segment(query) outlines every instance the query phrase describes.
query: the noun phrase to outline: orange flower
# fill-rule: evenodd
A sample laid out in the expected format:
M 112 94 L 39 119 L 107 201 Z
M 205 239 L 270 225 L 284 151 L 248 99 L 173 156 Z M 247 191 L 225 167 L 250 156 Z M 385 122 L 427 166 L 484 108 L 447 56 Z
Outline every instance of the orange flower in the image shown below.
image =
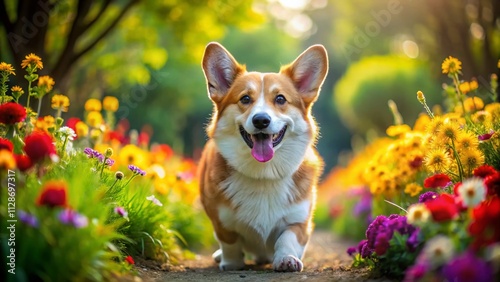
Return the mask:
M 0 72 L 7 72 L 5 73 L 15 75 L 14 70 L 15 70 L 12 66 L 11 64 L 8 64 L 4 62 L 1 62 L 0 65 Z
M 21 66 L 23 69 L 29 66 L 33 66 L 38 68 L 39 69 L 43 69 L 43 65 L 42 61 L 40 57 L 32 53 L 28 55 L 27 55 L 23 61 L 22 62 Z
M 47 92 L 51 91 L 52 90 L 55 83 L 53 79 L 49 76 L 40 76 L 38 80 L 38 87 L 44 87 Z

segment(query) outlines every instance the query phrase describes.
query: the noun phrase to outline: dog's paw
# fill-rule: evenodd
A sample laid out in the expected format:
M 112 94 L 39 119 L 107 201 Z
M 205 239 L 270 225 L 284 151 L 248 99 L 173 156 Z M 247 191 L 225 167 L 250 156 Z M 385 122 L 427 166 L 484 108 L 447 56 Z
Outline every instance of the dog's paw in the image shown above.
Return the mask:
M 242 270 L 245 266 L 245 264 L 243 260 L 239 261 L 225 261 L 223 259 L 219 265 L 220 270 L 224 271 L 237 270 Z
M 303 267 L 303 262 L 302 264 L 301 260 L 294 256 L 290 255 L 287 256 L 274 259 L 273 266 L 274 270 L 280 272 L 298 272 L 302 271 Z
M 220 263 L 221 261 L 222 254 L 222 250 L 220 249 L 219 249 L 213 253 L 212 256 L 212 257 L 216 263 Z

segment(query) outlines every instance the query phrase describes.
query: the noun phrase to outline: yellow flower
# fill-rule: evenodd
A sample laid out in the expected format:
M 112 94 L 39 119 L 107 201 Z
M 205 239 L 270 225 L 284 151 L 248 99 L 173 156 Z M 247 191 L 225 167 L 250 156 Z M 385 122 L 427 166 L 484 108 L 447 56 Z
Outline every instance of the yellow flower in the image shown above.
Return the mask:
M 425 156 L 424 159 L 424 164 L 427 168 L 433 172 L 439 172 L 448 167 L 451 163 L 451 159 L 449 154 L 445 149 L 439 148 L 438 148 L 430 150 Z
M 98 112 L 102 110 L 101 102 L 97 99 L 92 98 L 87 100 L 84 107 L 87 112 L 97 111 Z
M 472 121 L 477 124 L 482 124 L 489 125 L 492 121 L 492 114 L 487 111 L 481 110 L 483 111 L 478 111 L 472 115 Z
M 460 152 L 460 158 L 462 165 L 466 171 L 470 173 L 474 169 L 484 164 L 485 159 L 483 153 L 478 149 L 471 149 L 467 150 L 464 150 Z
M 430 211 L 429 211 L 424 203 L 417 203 L 419 204 L 414 204 L 409 207 L 407 215 L 407 222 L 412 225 L 421 226 L 425 225 L 428 221 L 431 215 Z
M 64 95 L 60 94 L 56 94 L 52 97 L 51 104 L 52 108 L 58 110 L 60 110 L 64 112 L 67 112 L 70 104 L 70 101 L 68 97 Z
M 43 69 L 43 65 L 42 61 L 40 57 L 32 53 L 28 55 L 27 55 L 23 61 L 22 62 L 21 66 L 23 69 L 31 65 L 36 67 L 39 69 Z
M 484 110 L 488 112 L 496 119 L 496 118 L 500 118 L 500 103 L 496 102 L 494 102 L 485 106 Z
M 149 163 L 148 161 L 148 157 L 147 152 L 144 151 L 135 145 L 131 144 L 128 144 L 122 148 L 118 154 L 118 159 L 121 165 L 125 166 L 128 165 L 132 164 L 145 169 Z
M 0 65 L 0 72 L 6 72 L 8 74 L 15 75 L 14 70 L 15 70 L 12 66 L 11 64 L 8 64 L 4 62 L 1 62 Z
M 473 149 L 477 149 L 479 145 L 479 141 L 477 137 L 477 136 L 467 132 L 461 131 L 457 137 L 456 143 L 455 144 L 458 151 Z
M 446 122 L 440 127 L 438 138 L 441 138 L 447 142 L 449 140 L 454 140 L 456 139 L 458 134 L 459 134 L 460 129 L 457 124 L 456 124 L 452 122 Z
M 119 106 L 119 102 L 117 98 L 112 96 L 105 96 L 103 100 L 103 106 L 104 110 L 108 111 L 115 112 L 118 110 Z
M 103 124 L 103 118 L 100 112 L 98 111 L 90 111 L 87 115 L 87 120 L 88 124 L 92 127 L 98 127 Z
M 16 163 L 13 154 L 8 150 L 0 150 L 0 171 L 4 170 L 8 170 L 15 169 L 16 167 Z
M 46 132 L 49 132 L 49 128 L 51 128 L 55 127 L 55 119 L 53 116 L 49 115 L 43 117 L 39 117 L 36 121 L 36 128 Z
M 52 90 L 55 83 L 53 79 L 49 76 L 40 76 L 38 80 L 38 87 L 43 87 L 48 92 Z
M 451 56 L 450 56 L 444 60 L 442 64 L 442 73 L 444 74 L 448 74 L 452 75 L 455 74 L 460 73 L 461 68 L 461 64 L 462 64 L 458 59 Z
M 78 137 L 83 137 L 87 136 L 89 131 L 89 127 L 84 122 L 80 121 L 75 124 L 76 133 Z
M 421 131 L 421 132 L 425 131 L 426 126 L 431 122 L 431 118 L 426 114 L 420 114 L 415 123 L 413 127 L 413 130 L 416 131 Z
M 435 117 L 435 118 L 431 120 L 431 122 L 427 125 L 426 129 L 427 133 L 431 134 L 431 136 L 435 136 L 439 133 L 440 129 L 444 122 L 444 119 L 438 116 Z
M 402 125 L 393 125 L 388 127 L 386 131 L 387 135 L 392 137 L 396 137 L 411 131 L 411 129 L 408 125 L 404 124 L 400 124 Z
M 421 192 L 423 188 L 419 184 L 415 183 L 410 183 L 406 185 L 404 192 L 407 194 L 408 194 L 413 197 L 417 195 Z
M 470 97 L 466 99 L 465 99 L 464 103 L 465 111 L 467 112 L 478 111 L 484 108 L 484 103 L 482 99 L 478 97 Z M 462 105 L 458 105 L 455 109 L 456 112 L 462 113 Z
M 20 92 L 24 93 L 23 89 L 19 86 L 17 84 L 15 87 L 14 85 L 11 89 L 12 92 Z
M 460 92 L 465 95 L 466 94 L 471 91 L 471 87 L 469 82 L 466 81 L 466 82 L 461 83 L 459 86 Z
M 473 91 L 478 89 L 478 83 L 476 79 L 474 78 L 470 81 L 469 86 L 470 84 L 470 90 Z

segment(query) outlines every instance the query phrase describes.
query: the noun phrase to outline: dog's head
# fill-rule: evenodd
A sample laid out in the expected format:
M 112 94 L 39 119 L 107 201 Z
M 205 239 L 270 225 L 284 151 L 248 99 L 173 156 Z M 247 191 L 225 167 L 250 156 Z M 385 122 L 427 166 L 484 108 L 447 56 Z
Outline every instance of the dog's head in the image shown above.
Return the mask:
M 277 178 L 296 170 L 302 161 L 307 150 L 315 141 L 317 128 L 311 114 L 311 106 L 316 100 L 328 70 L 328 60 L 325 48 L 320 45 L 311 46 L 290 64 L 282 67 L 278 73 L 247 72 L 244 65 L 240 65 L 224 47 L 217 43 L 209 43 L 206 48 L 202 63 L 207 83 L 209 96 L 215 105 L 211 124 L 208 128 L 208 135 L 215 139 L 219 150 L 230 165 L 241 172 L 260 178 Z

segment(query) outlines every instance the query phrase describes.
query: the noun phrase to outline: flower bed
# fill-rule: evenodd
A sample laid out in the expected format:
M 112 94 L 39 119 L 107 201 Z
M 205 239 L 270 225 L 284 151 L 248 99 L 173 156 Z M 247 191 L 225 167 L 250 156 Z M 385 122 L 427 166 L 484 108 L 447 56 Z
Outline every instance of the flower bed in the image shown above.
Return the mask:
M 500 275 L 500 141 L 498 133 L 500 129 L 500 105 L 497 101 L 497 75 L 492 75 L 489 85 L 479 88 L 477 80 L 461 81 L 461 61 L 450 56 L 442 64 L 443 73 L 448 75 L 452 83 L 444 86 L 447 111 L 443 111 L 440 107 L 429 108 L 423 92 L 417 91 L 417 99 L 427 112 L 418 118 L 413 128 L 403 123 L 395 105 L 389 105 L 395 117 L 395 124 L 386 129 L 387 137 L 377 139 L 356 154 L 347 167 L 335 169 L 329 180 L 336 178 L 335 183 L 345 189 L 361 187 L 372 196 L 370 209 L 372 218 L 360 243 L 346 250 L 354 259 L 354 266 L 369 266 L 382 275 L 408 281 L 496 281 Z M 340 215 L 341 220 L 345 221 L 346 215 Z
M 70 99 L 64 95 L 51 93 L 55 82 L 48 76 L 38 76 L 37 71 L 43 68 L 43 61 L 37 56 L 30 53 L 22 63 L 28 85 L 26 90 L 17 85 L 8 90 L 7 83 L 16 70 L 9 63 L 0 63 L 1 85 L 0 92 L 0 179 L 2 186 L 0 201 L 2 256 L 7 257 L 8 264 L 1 267 L 6 272 L 17 275 L 23 280 L 108 280 L 130 272 L 135 258 L 139 257 L 174 263 L 186 253 L 183 247 L 197 247 L 210 243 L 210 225 L 199 209 L 193 206 L 197 193 L 197 182 L 194 176 L 196 168 L 193 161 L 174 154 L 167 144 L 150 144 L 148 133 L 129 130 L 127 121 L 115 122 L 114 113 L 118 110 L 119 102 L 115 97 L 105 97 L 102 102 L 97 99 L 89 99 L 85 105 L 85 115 L 83 119 L 71 118 L 65 121 L 62 117 L 70 105 Z M 51 96 L 51 105 L 55 112 L 54 116 L 39 116 L 44 96 Z M 19 98 L 26 93 L 27 97 L 26 106 L 20 105 Z M 32 110 L 33 98 L 38 100 L 37 111 Z

